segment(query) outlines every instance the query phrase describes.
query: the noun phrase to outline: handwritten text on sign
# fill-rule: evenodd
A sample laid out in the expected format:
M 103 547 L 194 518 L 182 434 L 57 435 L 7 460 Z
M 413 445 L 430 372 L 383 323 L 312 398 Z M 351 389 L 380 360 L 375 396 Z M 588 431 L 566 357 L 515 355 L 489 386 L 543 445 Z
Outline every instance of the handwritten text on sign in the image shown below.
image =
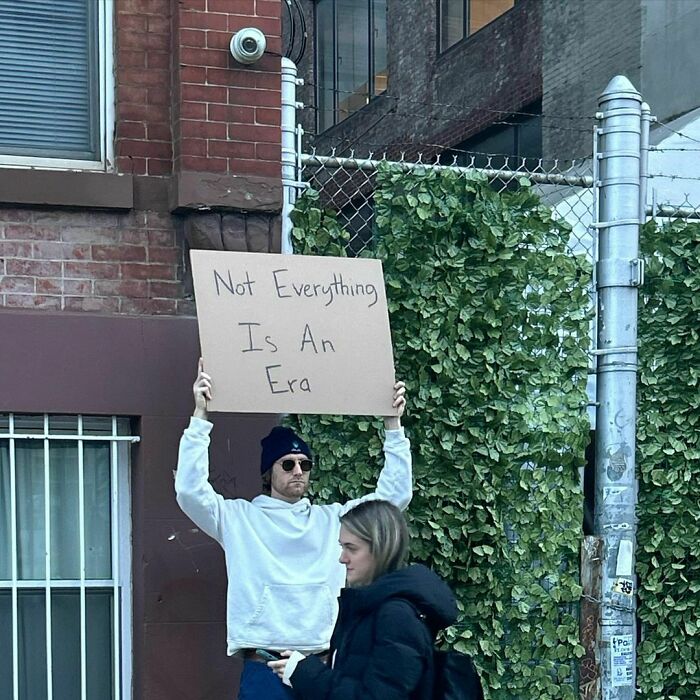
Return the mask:
M 388 316 L 381 264 L 376 260 L 208 251 L 191 251 L 201 346 L 205 368 L 214 380 L 214 395 L 209 407 L 212 411 L 251 412 L 330 413 L 368 415 L 389 415 L 395 412 L 391 405 L 394 372 Z

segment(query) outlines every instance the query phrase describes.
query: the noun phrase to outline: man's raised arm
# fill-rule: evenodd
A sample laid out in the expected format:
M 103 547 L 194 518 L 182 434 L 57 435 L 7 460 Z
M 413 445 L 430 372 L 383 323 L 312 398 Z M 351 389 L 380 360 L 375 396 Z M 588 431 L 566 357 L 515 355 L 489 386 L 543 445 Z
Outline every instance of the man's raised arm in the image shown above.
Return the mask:
M 406 391 L 404 382 L 397 382 L 394 386 L 393 405 L 397 410 L 397 415 L 384 417 L 385 438 L 383 447 L 385 455 L 384 466 L 379 475 L 375 491 L 361 498 L 350 501 L 343 505 L 341 513 L 346 512 L 362 501 L 375 498 L 389 501 L 401 509 L 406 509 L 412 497 L 412 464 L 409 440 L 405 436 L 400 420 L 405 410 L 406 404 Z
M 198 366 L 198 374 L 193 387 L 195 407 L 190 423 L 184 432 L 180 442 L 175 484 L 177 501 L 183 511 L 200 529 L 221 543 L 220 526 L 220 510 L 223 503 L 223 497 L 216 493 L 209 482 L 209 459 L 208 452 L 210 440 L 209 434 L 213 426 L 207 419 L 207 400 L 211 400 L 212 382 L 211 377 L 204 372 L 201 357 Z

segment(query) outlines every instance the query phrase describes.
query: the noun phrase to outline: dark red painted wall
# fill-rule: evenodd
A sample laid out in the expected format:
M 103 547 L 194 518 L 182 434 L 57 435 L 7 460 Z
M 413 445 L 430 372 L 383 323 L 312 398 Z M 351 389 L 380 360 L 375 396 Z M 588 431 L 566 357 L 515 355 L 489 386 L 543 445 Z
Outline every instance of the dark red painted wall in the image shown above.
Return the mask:
M 132 449 L 133 650 L 134 700 L 216 700 L 235 697 L 240 663 L 226 656 L 225 605 L 226 576 L 222 551 L 217 543 L 198 531 L 175 503 L 173 478 L 179 439 L 192 408 L 191 386 L 199 352 L 195 318 L 138 317 L 0 310 L 0 412 L 112 414 L 133 417 L 140 440 Z M 212 483 L 225 496 L 251 497 L 259 492 L 259 439 L 270 429 L 274 416 L 212 415 L 215 425 L 212 446 Z

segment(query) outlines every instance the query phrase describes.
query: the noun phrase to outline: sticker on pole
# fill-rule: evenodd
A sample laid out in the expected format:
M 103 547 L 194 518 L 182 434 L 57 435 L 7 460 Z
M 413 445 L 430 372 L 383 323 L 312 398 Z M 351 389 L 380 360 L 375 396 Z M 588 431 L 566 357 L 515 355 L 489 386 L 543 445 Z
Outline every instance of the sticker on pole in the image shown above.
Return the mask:
M 634 648 L 633 635 L 615 635 L 611 637 L 610 643 L 611 663 L 611 681 L 613 687 L 631 686 L 633 683 L 633 676 Z
M 613 593 L 616 593 L 628 596 L 632 596 L 634 593 L 634 585 L 632 580 L 620 577 L 614 580 L 612 588 Z

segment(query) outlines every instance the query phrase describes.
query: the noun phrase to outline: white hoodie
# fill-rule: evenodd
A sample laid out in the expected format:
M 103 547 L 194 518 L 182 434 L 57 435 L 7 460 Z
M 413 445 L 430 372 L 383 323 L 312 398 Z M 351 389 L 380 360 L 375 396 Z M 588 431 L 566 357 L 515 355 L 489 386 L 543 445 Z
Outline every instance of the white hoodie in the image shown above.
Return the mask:
M 243 648 L 296 649 L 312 652 L 327 649 L 337 614 L 337 597 L 345 581 L 345 569 L 339 562 L 339 517 L 361 501 L 376 498 L 387 500 L 404 510 L 412 498 L 411 446 L 402 429 L 386 431 L 384 446 L 385 465 L 379 477 L 375 492 L 344 504 L 312 505 L 306 497 L 293 504 L 261 494 L 251 501 L 240 499 L 225 499 L 214 491 L 208 480 L 208 450 L 212 423 L 193 417 L 181 439 L 175 485 L 179 505 L 198 527 L 219 542 L 224 549 L 228 579 L 227 606 L 227 643 L 229 656 Z

